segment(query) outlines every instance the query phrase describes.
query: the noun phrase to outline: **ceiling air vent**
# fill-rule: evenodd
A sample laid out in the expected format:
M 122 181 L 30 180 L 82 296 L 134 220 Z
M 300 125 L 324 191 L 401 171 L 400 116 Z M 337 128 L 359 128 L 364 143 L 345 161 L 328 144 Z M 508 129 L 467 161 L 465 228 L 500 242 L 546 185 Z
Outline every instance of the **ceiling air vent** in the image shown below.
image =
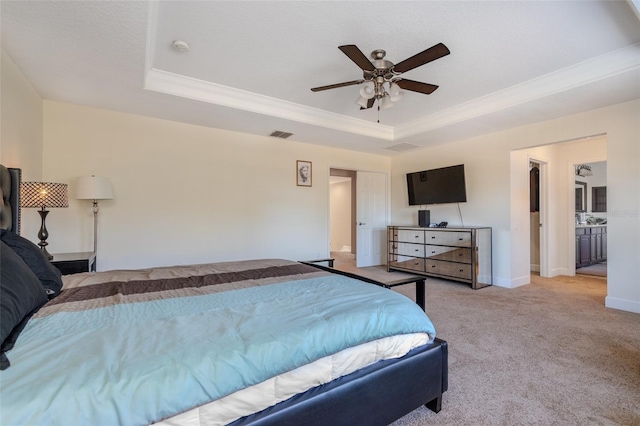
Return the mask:
M 418 148 L 420 148 L 420 146 L 415 145 L 407 143 L 403 143 L 395 145 L 384 148 L 386 149 L 399 152 L 402 151 L 406 151 Z
M 281 131 L 276 131 L 278 130 L 271 132 L 270 136 L 275 137 L 281 138 L 285 139 L 293 135 L 292 134 L 292 133 Z

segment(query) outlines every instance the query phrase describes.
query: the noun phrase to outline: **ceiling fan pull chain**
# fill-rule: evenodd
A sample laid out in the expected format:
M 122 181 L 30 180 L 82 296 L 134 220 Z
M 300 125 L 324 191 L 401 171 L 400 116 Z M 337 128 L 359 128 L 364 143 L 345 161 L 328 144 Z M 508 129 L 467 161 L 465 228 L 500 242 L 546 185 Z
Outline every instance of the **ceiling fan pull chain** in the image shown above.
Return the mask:
M 380 123 L 380 101 L 378 101 L 377 112 L 378 112 L 378 116 L 377 123 Z

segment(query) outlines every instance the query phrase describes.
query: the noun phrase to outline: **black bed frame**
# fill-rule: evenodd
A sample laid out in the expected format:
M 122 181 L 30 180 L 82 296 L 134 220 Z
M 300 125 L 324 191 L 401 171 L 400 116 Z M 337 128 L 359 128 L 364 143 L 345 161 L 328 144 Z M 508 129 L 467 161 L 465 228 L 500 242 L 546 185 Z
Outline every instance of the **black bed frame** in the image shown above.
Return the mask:
M 309 425 L 313 426 L 338 425 L 350 426 L 354 425 L 385 426 L 400 418 L 423 405 L 437 413 L 441 410 L 442 395 L 448 388 L 448 347 L 446 341 L 436 338 L 432 343 L 416 348 L 401 358 L 381 361 L 353 373 L 307 391 L 257 413 L 239 419 L 230 425 L 234 426 L 249 425 Z M 394 281 L 393 285 L 332 268 L 333 258 L 301 262 L 319 269 L 361 280 L 387 288 L 396 285 L 416 283 L 416 301 L 424 310 L 424 277 L 411 277 L 398 281 Z M 317 265 L 326 261 L 330 266 Z
M 436 338 L 434 342 L 413 350 L 403 357 L 396 359 L 381 361 L 363 369 L 307 391 L 260 412 L 242 418 L 230 424 L 234 426 L 246 425 L 337 426 L 351 426 L 355 425 L 384 426 L 389 424 L 423 405 L 437 413 L 441 410 L 442 394 L 448 389 L 448 361 L 447 342 Z
M 17 168 L 7 168 L 0 164 L 0 186 L 2 189 L 1 211 L 3 228 L 18 234 L 20 233 L 20 195 L 21 169 Z
M 423 405 L 436 412 L 441 411 L 442 395 L 448 388 L 448 355 L 447 342 L 436 338 L 434 342 L 414 349 L 401 358 L 381 361 L 353 373 L 307 391 L 257 413 L 242 418 L 230 424 L 235 426 L 244 425 L 290 425 L 321 426 L 352 425 L 385 426 Z M 0 164 L 0 175 L 4 179 L 10 178 L 10 190 L 12 197 L 5 201 L 12 213 L 12 231 L 19 233 L 20 222 L 19 191 L 21 174 L 19 169 L 7 169 Z M 3 188 L 7 187 L 7 182 L 2 182 Z M 376 284 L 385 286 L 382 282 Z

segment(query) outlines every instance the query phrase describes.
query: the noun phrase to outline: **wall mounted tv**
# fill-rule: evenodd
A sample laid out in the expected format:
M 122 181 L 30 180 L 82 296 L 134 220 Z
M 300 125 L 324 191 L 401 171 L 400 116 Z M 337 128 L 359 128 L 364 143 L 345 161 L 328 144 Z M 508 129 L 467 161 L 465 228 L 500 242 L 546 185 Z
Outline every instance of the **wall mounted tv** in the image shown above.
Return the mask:
M 464 164 L 453 166 L 410 173 L 407 174 L 407 181 L 409 205 L 421 205 L 451 203 L 466 202 L 466 192 L 464 168 Z

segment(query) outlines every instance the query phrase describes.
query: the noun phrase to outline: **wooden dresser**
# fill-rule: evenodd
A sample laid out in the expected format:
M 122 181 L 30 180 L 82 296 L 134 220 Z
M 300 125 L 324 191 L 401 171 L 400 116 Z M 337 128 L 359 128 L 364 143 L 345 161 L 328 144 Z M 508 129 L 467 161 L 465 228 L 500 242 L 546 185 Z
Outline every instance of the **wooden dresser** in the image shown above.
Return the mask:
M 492 284 L 492 256 L 491 227 L 437 228 L 431 228 L 396 226 L 388 226 L 388 256 L 387 271 L 395 270 L 414 273 L 470 283 L 473 289 L 481 288 Z

